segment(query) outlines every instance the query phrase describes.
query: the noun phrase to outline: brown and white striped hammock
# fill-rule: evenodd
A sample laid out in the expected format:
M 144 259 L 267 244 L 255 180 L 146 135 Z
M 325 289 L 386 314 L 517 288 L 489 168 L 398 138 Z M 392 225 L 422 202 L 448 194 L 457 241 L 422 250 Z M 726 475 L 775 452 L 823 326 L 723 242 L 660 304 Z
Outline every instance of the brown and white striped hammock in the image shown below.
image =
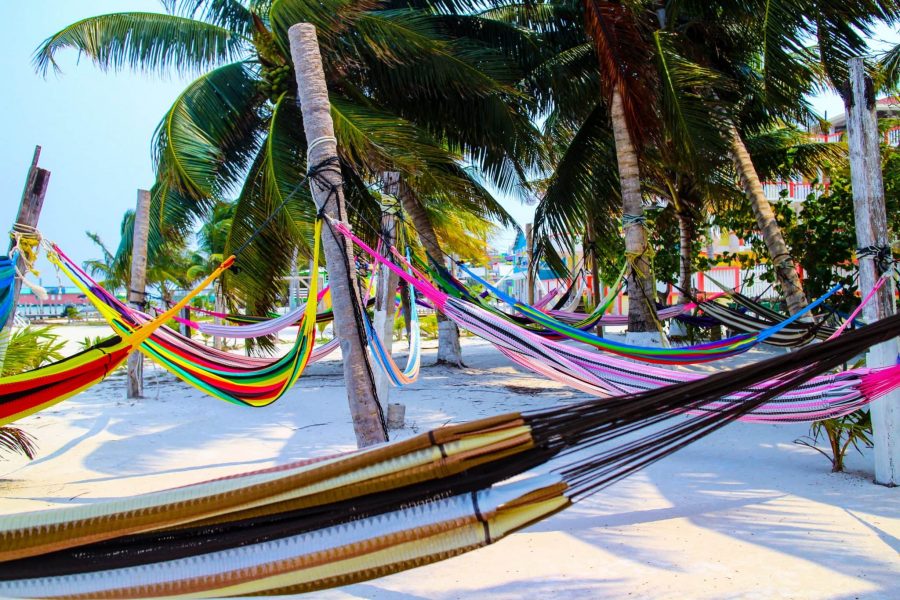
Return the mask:
M 899 315 L 828 342 L 707 378 L 642 393 L 528 413 L 513 413 L 439 429 L 403 441 L 336 456 L 301 462 L 115 501 L 0 517 L 0 597 L 80 598 L 211 597 L 306 592 L 363 581 L 448 558 L 496 542 L 508 534 L 551 515 L 732 422 L 755 407 L 835 367 L 874 344 L 894 338 L 900 331 Z M 900 386 L 898 368 L 888 368 L 867 390 L 875 397 Z M 740 389 L 758 389 L 739 403 L 720 406 L 717 400 Z M 758 383 L 773 380 L 778 384 L 760 389 Z M 531 477 L 509 481 L 527 472 Z

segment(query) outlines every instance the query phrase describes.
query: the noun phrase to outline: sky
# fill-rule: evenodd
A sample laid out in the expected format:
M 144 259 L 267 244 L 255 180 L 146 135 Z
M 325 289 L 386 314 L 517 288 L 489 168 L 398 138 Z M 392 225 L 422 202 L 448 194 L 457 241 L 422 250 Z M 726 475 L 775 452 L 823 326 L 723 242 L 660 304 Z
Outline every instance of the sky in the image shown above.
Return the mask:
M 0 140 L 0 223 L 13 223 L 35 145 L 42 145 L 41 166 L 52 172 L 39 229 L 79 262 L 100 255 L 84 232 L 95 231 L 112 249 L 118 245 L 120 222 L 124 211 L 135 206 L 137 189 L 152 186 L 151 142 L 156 125 L 190 79 L 124 72 L 104 73 L 70 50 L 59 55 L 62 74 L 37 75 L 32 65 L 34 50 L 49 36 L 79 19 L 108 12 L 129 11 L 161 11 L 159 0 L 0 0 L 0 56 L 4 57 L 5 92 L 0 92 L 5 117 Z M 843 112 L 841 100 L 831 93 L 813 99 L 817 110 L 832 117 Z M 521 224 L 532 221 L 534 208 L 510 199 L 500 199 Z M 883 27 L 874 35 L 873 47 L 900 42 L 900 35 Z M 498 234 L 492 241 L 500 250 L 513 241 L 514 231 Z M 57 285 L 56 275 L 45 265 L 41 276 L 45 284 Z

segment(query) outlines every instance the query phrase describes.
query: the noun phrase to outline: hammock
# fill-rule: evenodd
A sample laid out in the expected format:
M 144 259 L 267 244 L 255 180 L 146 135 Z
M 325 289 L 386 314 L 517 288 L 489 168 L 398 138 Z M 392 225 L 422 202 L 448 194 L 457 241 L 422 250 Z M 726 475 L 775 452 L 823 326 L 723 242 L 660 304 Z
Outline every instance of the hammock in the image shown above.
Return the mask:
M 647 365 L 642 365 L 543 338 L 523 328 L 510 327 L 504 319 L 475 305 L 447 295 L 425 280 L 411 275 L 373 250 L 351 233 L 345 225 L 335 222 L 333 228 L 349 238 L 377 261 L 383 263 L 430 300 L 433 305 L 461 327 L 497 346 L 508 357 L 524 367 L 563 383 L 597 396 L 608 397 L 631 392 L 647 391 L 679 383 L 704 379 L 702 374 L 679 372 Z M 872 400 L 863 383 L 874 375 L 867 369 L 854 369 L 835 374 L 823 375 L 754 409 L 742 419 L 759 422 L 777 422 L 824 419 L 846 415 Z M 744 401 L 748 395 L 762 390 L 742 390 L 721 399 L 723 406 Z M 778 385 L 777 381 L 765 383 L 764 388 Z
M 391 344 L 386 347 L 371 321 L 368 314 L 363 310 L 363 320 L 365 327 L 369 350 L 376 363 L 388 377 L 394 386 L 400 387 L 413 383 L 418 379 L 421 362 L 421 333 L 418 312 L 416 308 L 416 298 L 415 289 L 410 285 L 410 323 L 409 334 L 410 344 L 406 367 L 401 370 L 393 359 L 389 349 Z
M 305 306 L 305 312 L 293 346 L 285 355 L 273 361 L 252 361 L 226 353 L 210 351 L 203 346 L 169 329 L 162 330 L 160 334 L 144 341 L 140 347 L 141 352 L 193 387 L 217 398 L 236 404 L 255 407 L 267 406 L 280 398 L 299 378 L 312 357 L 315 334 L 315 303 L 309 302 Z M 98 286 L 92 286 L 84 279 L 88 276 L 63 254 L 57 253 L 59 258 L 50 257 L 61 269 L 88 297 L 115 330 L 129 331 L 145 322 L 149 317 L 122 304 L 113 296 Z M 310 293 L 316 297 L 316 281 L 310 283 Z M 313 255 L 314 264 L 318 266 L 318 244 Z M 315 236 L 321 235 L 321 222 L 315 228 Z M 327 348 L 328 353 L 338 346 L 337 341 Z
M 900 315 L 832 341 L 698 381 L 638 394 L 527 413 L 512 413 L 439 429 L 406 440 L 346 454 L 300 462 L 135 497 L 59 509 L 0 517 L 0 595 L 7 597 L 102 597 L 113 598 L 298 594 L 363 581 L 445 559 L 497 542 L 511 533 L 554 514 L 719 429 L 766 402 L 841 364 L 871 345 L 900 334 Z M 741 403 L 719 409 L 718 399 L 739 389 L 757 389 L 765 381 L 779 382 L 746 397 Z M 900 386 L 900 374 L 870 382 L 869 391 L 874 397 Z
M 730 329 L 742 332 L 750 333 L 762 331 L 784 321 L 787 317 L 782 316 L 777 320 L 762 319 L 740 311 L 715 301 L 707 301 L 699 305 L 704 314 L 712 317 Z M 803 323 L 794 323 L 768 338 L 766 343 L 777 346 L 786 347 L 797 347 L 807 344 L 816 338 L 816 327 Z
M 496 295 L 534 323 L 568 339 L 573 339 L 606 351 L 646 362 L 661 364 L 687 364 L 713 361 L 743 353 L 768 339 L 790 325 L 821 304 L 842 287 L 837 284 L 830 291 L 797 314 L 769 327 L 751 334 L 742 334 L 721 340 L 702 344 L 669 348 L 645 347 L 632 345 L 607 339 L 586 331 L 594 325 L 599 318 L 600 310 L 592 312 L 591 325 L 582 329 L 582 324 L 573 325 L 565 323 L 522 302 L 495 288 L 490 290 Z M 477 283 L 490 288 L 490 283 L 462 266 Z M 341 224 L 336 224 L 336 228 L 351 236 L 358 245 L 363 243 Z M 461 294 L 457 297 L 466 297 L 470 304 L 478 304 L 471 301 L 471 294 Z M 366 250 L 374 257 L 381 256 L 370 248 Z M 492 311 L 502 317 L 505 313 L 498 311 Z M 518 329 L 528 329 L 527 325 Z
M 756 321 L 770 325 L 784 320 L 786 316 L 765 306 L 761 303 L 740 293 L 736 290 L 730 289 L 712 277 L 707 277 L 729 297 L 737 304 L 757 315 Z M 814 339 L 826 340 L 835 333 L 836 328 L 828 326 L 823 323 L 815 324 L 801 322 L 794 325 L 794 329 L 806 329 L 807 341 Z M 736 318 L 737 313 L 753 319 L 744 313 L 729 308 L 729 315 L 724 317 L 735 322 L 733 329 L 743 331 L 746 325 Z M 726 322 L 726 326 L 732 327 Z
M 143 324 L 126 335 L 116 335 L 79 353 L 55 363 L 16 375 L 0 378 L 0 426 L 4 425 L 54 405 L 101 381 L 110 372 L 122 364 L 130 353 L 145 342 L 150 336 L 213 281 L 233 263 L 235 257 L 230 257 L 197 287 L 162 315 Z
M 4 328 L 13 308 L 13 293 L 16 273 L 15 266 L 16 256 L 0 256 L 0 331 Z

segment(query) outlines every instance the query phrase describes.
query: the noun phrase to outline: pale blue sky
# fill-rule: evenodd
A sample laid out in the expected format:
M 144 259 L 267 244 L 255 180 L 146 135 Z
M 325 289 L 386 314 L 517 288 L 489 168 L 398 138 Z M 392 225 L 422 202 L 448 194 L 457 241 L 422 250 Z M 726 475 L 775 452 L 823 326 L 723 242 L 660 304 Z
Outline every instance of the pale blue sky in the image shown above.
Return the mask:
M 85 230 L 97 231 L 110 247 L 118 245 L 118 226 L 124 211 L 134 206 L 137 188 L 152 185 L 151 141 L 154 128 L 187 81 L 174 76 L 168 79 L 126 72 L 105 74 L 85 60 L 78 64 L 75 52 L 65 52 L 61 57 L 62 75 L 36 76 L 31 63 L 34 50 L 45 38 L 80 18 L 119 10 L 160 11 L 159 0 L 0 0 L 0 53 L 4 58 L 4 74 L 8 84 L 2 104 L 6 118 L 0 148 L 0 223 L 12 224 L 35 143 L 43 146 L 41 165 L 53 172 L 40 224 L 45 235 L 65 248 L 79 262 L 99 255 L 84 234 Z M 833 116 L 842 112 L 841 101 L 831 95 L 815 99 L 817 108 Z M 507 207 L 523 223 L 531 220 L 534 209 L 509 200 Z M 884 28 L 875 35 L 878 40 L 899 41 L 896 33 Z M 47 268 L 42 275 L 45 283 L 55 283 L 55 276 Z M 513 232 L 500 236 L 498 247 L 512 240 Z

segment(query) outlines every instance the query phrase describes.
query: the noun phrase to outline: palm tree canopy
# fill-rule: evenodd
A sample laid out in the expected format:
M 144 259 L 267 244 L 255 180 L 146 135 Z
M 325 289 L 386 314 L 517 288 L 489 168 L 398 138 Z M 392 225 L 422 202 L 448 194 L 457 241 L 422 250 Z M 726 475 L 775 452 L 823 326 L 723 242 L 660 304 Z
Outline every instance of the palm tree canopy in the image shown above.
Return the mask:
M 247 309 L 263 312 L 279 299 L 273 282 L 286 272 L 295 247 L 308 254 L 315 211 L 305 184 L 305 142 L 288 51 L 287 28 L 302 20 L 317 25 L 351 211 L 358 231 L 368 233 L 366 222 L 377 221 L 377 203 L 367 186 L 386 170 L 398 171 L 419 196 L 456 204 L 476 216 L 511 224 L 511 218 L 462 164 L 473 163 L 493 186 L 506 192 L 517 192 L 543 157 L 540 137 L 530 119 L 534 101 L 517 86 L 526 68 L 530 49 L 537 50 L 533 34 L 513 25 L 471 13 L 451 2 L 349 2 L 345 0 L 164 0 L 165 13 L 119 13 L 83 19 L 50 37 L 37 51 L 34 64 L 41 73 L 56 67 L 56 53 L 74 49 L 105 70 L 131 68 L 150 73 L 175 72 L 198 73 L 163 118 L 155 135 L 154 152 L 157 180 L 153 190 L 154 216 L 151 244 L 188 235 L 194 220 L 212 210 L 218 200 L 234 197 L 238 200 L 226 252 L 242 247 L 274 211 L 285 206 L 240 258 L 238 273 L 226 276 L 225 286 Z

